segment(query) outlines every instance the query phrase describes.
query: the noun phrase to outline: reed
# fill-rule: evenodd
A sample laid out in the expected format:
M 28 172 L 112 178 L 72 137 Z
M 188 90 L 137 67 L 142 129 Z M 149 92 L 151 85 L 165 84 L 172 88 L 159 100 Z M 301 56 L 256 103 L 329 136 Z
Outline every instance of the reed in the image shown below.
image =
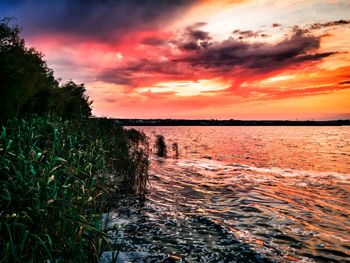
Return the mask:
M 179 149 L 177 141 L 176 143 L 175 141 L 172 145 L 172 149 L 174 153 L 175 158 L 178 159 L 179 157 Z
M 68 261 L 81 262 L 97 262 L 103 251 L 109 249 L 108 237 L 101 226 L 101 214 L 113 205 L 116 195 L 123 192 L 144 194 L 147 180 L 148 158 L 148 146 L 145 135 L 134 130 L 126 131 L 107 120 L 90 119 L 65 121 L 56 117 L 47 116 L 10 120 L 0 130 L 0 262 L 64 262 Z
M 167 146 L 165 142 L 165 139 L 163 135 L 157 134 L 159 135 L 156 135 L 155 143 L 156 155 L 160 157 L 167 157 Z

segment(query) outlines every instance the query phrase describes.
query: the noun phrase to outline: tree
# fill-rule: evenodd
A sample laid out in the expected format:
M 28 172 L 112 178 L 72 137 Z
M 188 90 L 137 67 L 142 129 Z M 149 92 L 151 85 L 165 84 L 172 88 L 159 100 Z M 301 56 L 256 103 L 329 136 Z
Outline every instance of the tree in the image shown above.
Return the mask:
M 42 97 L 41 93 L 49 93 L 52 88 L 59 86 L 53 75 L 53 71 L 47 67 L 46 62 L 42 59 L 43 55 L 32 48 L 26 48 L 24 39 L 20 38 L 19 34 L 21 30 L 18 26 L 10 26 L 11 19 L 3 19 L 0 23 L 0 121 L 22 114 L 29 113 L 36 113 L 37 110 L 47 111 L 47 102 L 43 110 L 37 105 L 42 102 L 37 98 Z
M 53 97 L 54 97 L 51 103 L 50 107 L 52 111 L 63 117 L 68 118 L 84 117 L 85 118 L 91 116 L 91 107 L 92 101 L 89 101 L 89 96 L 85 95 L 86 89 L 84 84 L 77 84 L 72 81 L 68 81 L 68 82 L 61 86 L 61 87 L 54 90 Z
M 6 18 L 0 21 L 0 122 L 21 115 L 53 113 L 66 118 L 79 117 L 87 117 L 91 115 L 91 102 L 85 94 L 86 89 L 83 83 L 79 85 L 70 80 L 60 87 L 54 76 L 53 70 L 49 68 L 43 59 L 43 55 L 33 48 L 26 48 L 24 39 L 19 36 L 21 29 L 17 26 L 10 26 L 12 19 Z

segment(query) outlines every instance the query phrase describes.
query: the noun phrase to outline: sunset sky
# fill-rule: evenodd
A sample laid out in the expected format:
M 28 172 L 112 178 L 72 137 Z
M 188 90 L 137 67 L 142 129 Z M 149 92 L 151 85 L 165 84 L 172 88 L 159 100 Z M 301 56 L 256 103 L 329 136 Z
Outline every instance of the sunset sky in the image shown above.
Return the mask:
M 97 116 L 125 118 L 246 119 L 329 119 L 350 118 L 350 0 L 343 0 L 279 0 L 217 0 L 118 0 L 63 0 L 59 1 L 33 0 L 0 0 L 0 17 L 17 17 L 13 23 L 23 27 L 22 35 L 26 40 L 27 46 L 34 47 L 43 53 L 48 65 L 63 82 L 70 79 L 78 83 L 85 83 L 88 94 L 93 101 L 93 114 Z

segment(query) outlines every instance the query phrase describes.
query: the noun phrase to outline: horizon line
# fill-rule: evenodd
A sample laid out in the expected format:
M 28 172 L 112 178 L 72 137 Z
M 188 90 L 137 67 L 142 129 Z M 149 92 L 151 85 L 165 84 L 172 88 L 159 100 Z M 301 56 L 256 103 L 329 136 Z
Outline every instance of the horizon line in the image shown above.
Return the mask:
M 96 116 L 92 116 L 89 118 L 104 118 L 118 120 L 162 120 L 189 121 L 255 121 L 259 122 L 268 121 L 282 121 L 303 122 L 322 122 L 343 121 L 350 121 L 350 118 L 330 119 L 321 120 L 317 119 L 265 119 L 232 119 L 234 118 L 228 119 L 219 119 L 211 118 L 205 119 L 175 118 L 130 118 L 114 117 Z

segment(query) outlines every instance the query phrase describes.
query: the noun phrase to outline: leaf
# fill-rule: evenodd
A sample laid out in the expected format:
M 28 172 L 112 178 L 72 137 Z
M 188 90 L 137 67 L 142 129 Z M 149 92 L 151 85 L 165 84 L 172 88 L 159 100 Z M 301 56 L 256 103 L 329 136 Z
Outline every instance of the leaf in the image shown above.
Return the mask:
M 2 127 L 2 132 L 0 136 L 0 140 L 1 139 L 6 136 L 6 128 L 4 127 Z
M 61 164 L 57 166 L 56 166 L 50 170 L 50 174 L 54 172 L 62 166 L 62 164 Z
M 42 155 L 41 151 L 40 153 L 39 151 L 36 156 L 36 160 L 38 160 Z
M 56 157 L 55 156 L 54 161 L 58 161 L 62 162 L 67 163 L 68 161 L 60 157 Z
M 33 165 L 30 165 L 30 170 L 33 175 L 37 174 L 36 173 L 34 168 Z
M 6 150 L 8 150 L 13 142 L 14 141 L 10 139 L 8 142 L 7 147 L 6 145 Z
M 23 238 L 20 245 L 20 252 L 21 250 L 22 254 L 26 246 L 25 245 L 29 235 L 29 231 L 27 229 L 24 234 Z

